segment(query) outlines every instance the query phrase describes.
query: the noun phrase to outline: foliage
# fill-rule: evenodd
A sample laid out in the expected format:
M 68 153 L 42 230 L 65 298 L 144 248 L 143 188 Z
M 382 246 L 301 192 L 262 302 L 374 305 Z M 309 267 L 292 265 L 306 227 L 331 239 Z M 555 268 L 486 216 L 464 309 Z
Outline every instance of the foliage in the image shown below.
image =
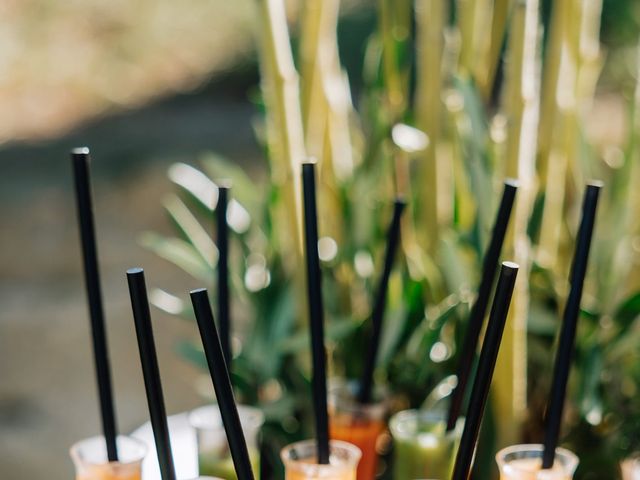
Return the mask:
M 345 73 L 340 66 L 336 38 L 338 0 L 308 1 L 301 18 L 301 36 L 294 63 L 281 0 L 259 1 L 263 123 L 256 129 L 268 159 L 268 182 L 257 183 L 230 162 L 210 154 L 199 160 L 203 171 L 181 164 L 173 166 L 169 174 L 179 191 L 164 204 L 179 236 L 170 239 L 147 233 L 144 244 L 206 284 L 214 278 L 217 249 L 206 232 L 215 206 L 216 178 L 232 179 L 234 200 L 227 217 L 235 233 L 232 268 L 236 334 L 241 341 L 233 362 L 233 380 L 241 400 L 263 407 L 267 415 L 268 462 L 276 468 L 279 447 L 310 434 L 308 330 L 305 323 L 303 265 L 300 246 L 300 162 L 306 154 L 319 158 L 320 251 L 322 262 L 331 374 L 353 378 L 359 376 L 370 327 L 368 321 L 394 195 L 409 198 L 409 211 L 403 223 L 403 258 L 393 273 L 376 380 L 387 384 L 396 398 L 395 407 L 420 406 L 437 383 L 452 373 L 495 211 L 502 178 L 517 177 L 521 187 L 504 256 L 518 260 L 522 269 L 494 381 L 493 408 L 502 415 L 489 415 L 487 436 L 498 440 L 481 443 L 477 461 L 481 478 L 487 478 L 495 446 L 524 438 L 539 441 L 554 344 L 563 305 L 584 179 L 596 176 L 606 181 L 585 297 L 569 397 L 565 442 L 583 458 L 579 478 L 616 478 L 618 459 L 638 450 L 640 405 L 637 399 L 640 297 L 637 276 L 630 267 L 638 260 L 633 245 L 638 226 L 630 212 L 639 199 L 631 186 L 639 174 L 635 128 L 631 129 L 628 146 L 603 162 L 584 136 L 584 114 L 593 96 L 601 62 L 598 38 L 601 5 L 598 0 L 553 3 L 543 55 L 539 32 L 539 4 L 535 1 L 461 0 L 451 16 L 445 0 L 379 0 L 378 27 L 368 42 L 364 56 L 362 92 L 355 110 Z M 151 296 L 158 307 L 189 318 L 189 309 L 164 291 Z M 529 415 L 521 436 L 517 425 L 525 407 L 512 399 L 527 393 Z M 202 364 L 199 348 L 183 343 L 184 356 Z M 634 106 L 630 122 L 637 127 Z

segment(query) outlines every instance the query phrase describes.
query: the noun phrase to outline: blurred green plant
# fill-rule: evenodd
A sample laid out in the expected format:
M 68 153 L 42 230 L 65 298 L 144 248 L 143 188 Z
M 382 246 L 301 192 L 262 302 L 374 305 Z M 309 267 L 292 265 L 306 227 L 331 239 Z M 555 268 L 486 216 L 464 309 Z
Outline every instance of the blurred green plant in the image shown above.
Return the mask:
M 599 177 L 608 185 L 600 211 L 570 391 L 565 442 L 583 458 L 577 478 L 617 478 L 619 460 L 640 449 L 639 351 L 640 277 L 636 274 L 639 225 L 633 213 L 638 204 L 638 98 L 632 105 L 628 145 L 622 149 L 611 145 L 602 159 L 586 139 L 584 121 L 603 62 L 599 41 L 601 0 L 559 1 L 551 4 L 543 50 L 537 0 L 457 0 L 454 10 L 446 0 L 378 0 L 378 25 L 364 51 L 362 92 L 355 110 L 347 76 L 339 60 L 337 34 L 339 0 L 306 1 L 300 20 L 300 40 L 294 60 L 283 0 L 258 1 L 262 120 L 255 129 L 268 157 L 268 181 L 256 182 L 231 162 L 209 153 L 198 161 L 202 170 L 183 164 L 172 165 L 168 176 L 179 188 L 164 204 L 178 235 L 174 239 L 147 232 L 142 243 L 208 286 L 215 277 L 217 250 L 208 229 L 216 206 L 216 179 L 231 179 L 233 200 L 226 216 L 234 233 L 231 266 L 234 301 L 235 349 L 232 377 L 241 401 L 261 406 L 267 415 L 265 461 L 277 475 L 279 447 L 311 434 L 308 339 L 304 310 L 304 274 L 300 242 L 300 161 L 311 155 L 319 160 L 320 255 L 322 263 L 331 374 L 353 378 L 360 374 L 369 330 L 368 318 L 385 242 L 384 234 L 396 194 L 410 199 L 402 228 L 404 256 L 391 277 L 388 306 L 376 380 L 389 386 L 397 408 L 419 406 L 438 383 L 453 371 L 496 205 L 496 194 L 504 177 L 516 177 L 521 185 L 504 254 L 522 266 L 494 380 L 491 408 L 477 456 L 478 478 L 489 478 L 496 447 L 524 439 L 539 441 L 555 338 L 564 301 L 582 188 L 587 177 Z M 157 289 L 151 296 L 154 305 L 187 319 L 193 316 L 181 298 Z M 201 348 L 186 341 L 179 346 L 183 355 L 203 367 Z

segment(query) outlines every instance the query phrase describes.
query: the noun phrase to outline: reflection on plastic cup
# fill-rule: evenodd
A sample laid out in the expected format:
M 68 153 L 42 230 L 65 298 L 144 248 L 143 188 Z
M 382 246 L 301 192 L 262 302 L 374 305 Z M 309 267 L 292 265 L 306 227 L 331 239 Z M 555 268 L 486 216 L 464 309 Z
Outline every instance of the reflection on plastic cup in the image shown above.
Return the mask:
M 142 462 L 147 452 L 145 444 L 133 438 L 122 436 L 117 436 L 118 462 L 108 462 L 105 439 L 101 436 L 96 436 L 78 442 L 71 447 L 70 452 L 76 471 L 76 480 L 141 480 L 141 472 Z
M 452 471 L 464 424 L 464 419 L 460 418 L 454 430 L 446 433 L 446 421 L 444 413 L 415 410 L 405 410 L 394 415 L 390 421 L 390 428 L 394 441 L 393 476 L 394 480 L 411 480 L 428 478 L 439 479 L 447 479 L 451 477 Z
M 235 470 L 221 416 L 220 411 L 217 405 L 211 405 L 196 409 L 189 414 L 189 421 L 196 431 L 199 471 L 200 475 L 208 475 L 220 478 L 224 480 L 238 480 Z M 254 473 L 257 479 L 259 475 L 259 468 L 260 464 L 258 442 L 258 436 L 264 421 L 264 416 L 259 409 L 240 405 L 238 410 Z
M 332 439 L 348 442 L 358 447 L 363 454 L 357 469 L 357 480 L 373 480 L 376 474 L 378 459 L 376 447 L 379 438 L 386 428 L 385 417 L 387 409 L 383 394 L 375 396 L 383 399 L 369 404 L 360 404 L 355 399 L 355 385 L 333 380 L 329 390 L 330 434 Z
M 281 458 L 285 467 L 285 480 L 314 480 L 318 479 L 333 480 L 355 480 L 358 463 L 361 457 L 360 449 L 349 443 L 336 440 L 330 440 L 330 455 L 329 464 L 318 464 L 316 459 L 317 445 L 315 440 L 307 440 L 286 446 L 281 452 Z
M 217 477 L 203 476 L 199 476 L 199 477 L 192 479 L 189 480 L 223 480 Z
M 541 469 L 544 446 L 539 444 L 527 444 L 523 445 L 516 445 L 508 447 L 498 452 L 496 459 L 500 472 L 500 476 L 501 480 L 571 480 L 579 462 L 575 454 L 568 450 L 561 448 L 557 448 L 554 464 L 552 468 L 543 470 Z

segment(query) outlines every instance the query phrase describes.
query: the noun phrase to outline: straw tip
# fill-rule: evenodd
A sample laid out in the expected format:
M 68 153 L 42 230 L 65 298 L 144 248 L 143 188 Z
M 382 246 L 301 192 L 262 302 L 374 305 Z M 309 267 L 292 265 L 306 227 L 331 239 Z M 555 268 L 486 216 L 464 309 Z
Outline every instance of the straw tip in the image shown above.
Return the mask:
M 503 270 L 510 271 L 516 271 L 519 269 L 519 265 L 517 263 L 510 261 L 503 261 L 502 264 Z
M 86 156 L 90 154 L 90 151 L 88 147 L 85 146 L 73 148 L 70 153 L 74 156 Z
M 314 157 L 307 157 L 302 163 L 302 168 L 304 169 L 308 169 L 313 168 L 318 164 L 318 160 Z
M 219 179 L 215 182 L 219 190 L 227 190 L 231 189 L 232 185 L 232 183 L 231 179 L 225 178 L 221 178 L 223 179 Z
M 204 288 L 200 288 L 194 289 L 190 291 L 190 295 L 199 295 L 204 293 L 205 294 L 207 293 L 207 289 L 203 287 Z
M 521 183 L 518 179 L 514 178 L 507 178 L 504 180 L 504 184 L 505 188 L 514 189 L 514 190 L 520 187 Z
M 134 276 L 143 274 L 144 272 L 143 268 L 139 267 L 136 267 L 128 269 L 127 270 L 126 272 L 128 276 Z
M 590 190 L 598 190 L 604 187 L 604 182 L 600 180 L 596 179 L 590 179 L 587 183 L 587 189 Z
M 407 205 L 407 201 L 405 197 L 401 195 L 397 195 L 394 201 L 395 206 L 399 208 L 403 208 Z

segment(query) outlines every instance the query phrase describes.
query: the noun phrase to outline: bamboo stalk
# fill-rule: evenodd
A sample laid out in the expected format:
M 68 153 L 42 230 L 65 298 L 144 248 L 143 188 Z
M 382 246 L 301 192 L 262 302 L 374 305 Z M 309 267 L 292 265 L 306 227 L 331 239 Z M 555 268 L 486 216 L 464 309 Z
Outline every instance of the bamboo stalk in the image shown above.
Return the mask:
M 280 238 L 282 252 L 295 252 L 292 262 L 301 256 L 302 248 L 301 215 L 301 163 L 306 157 L 299 94 L 299 79 L 293 61 L 284 4 L 283 0 L 260 0 L 259 5 L 261 10 L 260 15 L 262 25 L 260 47 L 261 85 L 267 112 L 267 135 L 272 181 L 284 191 L 284 201 L 280 204 L 279 214 L 289 227 L 288 232 L 283 232 Z M 283 258 L 292 258 L 290 254 Z
M 340 0 L 311 0 L 305 3 L 301 34 L 300 49 L 301 90 L 304 131 L 304 136 L 308 154 L 320 160 L 323 156 L 323 148 L 327 121 L 328 109 L 325 87 L 325 77 L 337 54 L 336 32 Z
M 461 44 L 459 63 L 461 72 L 466 75 L 470 75 L 473 70 L 474 48 L 474 19 L 476 12 L 476 4 L 478 0 L 457 0 L 458 27 L 460 32 Z
M 379 26 L 382 48 L 382 65 L 386 95 L 386 101 L 390 116 L 389 120 L 391 125 L 398 122 L 407 105 L 408 79 L 408 72 L 403 72 L 400 63 L 399 52 L 397 46 L 406 40 L 410 32 L 411 12 L 409 0 L 378 0 L 379 12 Z
M 420 155 L 418 176 L 420 184 L 419 194 L 420 218 L 424 221 L 420 241 L 430 255 L 434 257 L 438 248 L 441 224 L 451 224 L 452 218 L 446 218 L 442 207 L 443 201 L 450 203 L 452 198 L 451 185 L 443 178 L 446 169 L 452 169 L 451 164 L 437 155 L 440 144 L 442 109 L 441 95 L 443 84 L 442 77 L 445 27 L 447 6 L 446 0 L 417 0 L 415 9 L 416 13 L 417 42 L 417 72 L 416 119 L 418 128 L 427 134 L 431 145 Z
M 528 281 L 531 259 L 527 228 L 535 196 L 535 163 L 539 106 L 539 5 L 537 0 L 518 1 L 513 14 L 510 35 L 506 109 L 509 120 L 507 144 L 506 175 L 519 181 L 521 185 L 510 230 L 507 239 L 506 257 L 518 263 L 522 270 L 517 281 L 511 310 L 505 331 L 494 378 L 494 400 L 497 411 L 501 412 L 498 423 L 499 445 L 509 444 L 517 440 L 520 425 L 526 409 L 526 323 L 529 303 L 528 290 Z
M 578 178 L 577 182 L 580 186 L 584 181 L 583 169 L 577 164 L 581 123 L 581 116 L 591 103 L 600 69 L 599 31 L 602 0 L 587 0 L 578 2 L 563 0 L 554 6 L 554 13 L 558 18 L 551 19 L 554 27 L 550 41 L 558 44 L 551 43 L 548 48 L 548 60 L 556 71 L 556 79 L 545 77 L 546 87 L 554 90 L 543 90 L 546 104 L 546 118 L 541 118 L 540 133 L 540 150 L 541 168 L 545 185 L 545 198 L 539 243 L 538 260 L 541 265 L 553 269 L 558 278 L 564 278 L 569 265 L 560 263 L 561 226 L 563 225 L 565 197 L 567 193 L 567 176 L 570 172 L 572 178 Z M 560 53 L 556 61 L 555 52 Z
M 486 102 L 490 99 L 491 93 L 500 59 L 509 18 L 509 12 L 511 11 L 513 0 L 494 0 L 491 19 L 491 33 L 488 46 L 485 53 L 480 57 L 482 60 L 476 63 L 475 69 L 476 73 L 475 75 L 478 85 L 480 91 Z M 479 34 L 485 32 L 483 27 L 478 28 Z
M 539 159 L 538 168 L 541 182 L 546 183 L 547 177 L 547 168 L 551 146 L 552 134 L 554 130 L 558 107 L 558 98 L 557 94 L 563 48 L 565 26 L 571 0 L 557 0 L 551 4 L 551 16 L 547 44 L 545 52 L 539 125 L 538 140 Z

